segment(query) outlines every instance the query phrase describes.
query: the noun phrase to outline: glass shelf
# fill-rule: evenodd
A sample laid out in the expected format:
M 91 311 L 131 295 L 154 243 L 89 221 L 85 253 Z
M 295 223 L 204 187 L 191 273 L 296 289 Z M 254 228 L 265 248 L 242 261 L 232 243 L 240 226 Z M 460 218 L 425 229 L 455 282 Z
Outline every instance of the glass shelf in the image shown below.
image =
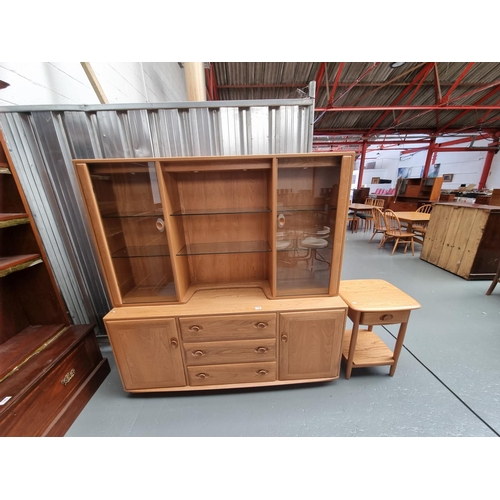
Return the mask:
M 173 302 L 177 301 L 175 287 L 173 282 L 162 283 L 162 282 L 155 286 L 145 286 L 139 285 L 134 288 L 123 296 L 123 304 L 133 304 L 163 302 Z
M 230 208 L 210 209 L 188 210 L 177 211 L 171 214 L 171 216 L 188 216 L 203 215 L 232 214 L 244 214 L 249 213 L 253 214 L 258 213 L 271 213 L 270 209 L 266 207 L 250 207 L 248 208 Z
M 224 242 L 208 243 L 190 244 L 183 247 L 177 255 L 180 256 L 195 255 L 218 254 L 254 253 L 263 252 L 270 252 L 271 250 L 268 241 L 244 241 L 240 242 Z
M 141 213 L 133 212 L 124 212 L 118 213 L 116 212 L 108 214 L 102 214 L 101 217 L 104 218 L 131 218 L 138 217 L 136 218 L 151 217 L 157 217 L 163 215 L 163 208 L 159 208 L 152 211 L 140 212 Z
M 166 257 L 170 256 L 167 245 L 152 245 L 150 246 L 135 246 L 127 247 L 123 248 L 116 252 L 112 254 L 112 258 L 122 258 L 145 257 Z
M 328 207 L 322 206 L 321 207 L 315 206 L 292 206 L 282 207 L 278 206 L 277 209 L 278 213 L 283 212 L 325 212 L 331 210 L 335 210 L 337 206 L 326 206 Z

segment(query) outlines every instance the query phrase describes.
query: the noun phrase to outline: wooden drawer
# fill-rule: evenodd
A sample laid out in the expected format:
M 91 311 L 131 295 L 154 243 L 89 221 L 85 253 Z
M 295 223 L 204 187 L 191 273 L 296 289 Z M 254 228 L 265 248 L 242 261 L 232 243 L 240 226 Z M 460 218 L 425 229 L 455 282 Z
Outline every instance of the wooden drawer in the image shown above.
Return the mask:
M 16 429 L 15 435 L 20 437 L 25 436 L 40 436 L 42 432 L 56 416 L 63 405 L 81 384 L 97 364 L 92 353 L 94 349 L 92 345 L 93 339 L 89 336 L 73 350 L 52 370 L 46 376 L 13 410 L 2 424 L 2 435 L 7 435 L 11 429 Z
M 403 311 L 396 311 L 374 312 L 366 312 L 361 314 L 360 323 L 362 325 L 372 325 L 395 324 L 400 323 L 407 322 L 411 311 L 407 310 Z
M 187 368 L 189 380 L 191 386 L 207 386 L 225 384 L 254 383 L 258 386 L 264 382 L 271 382 L 276 380 L 276 362 L 262 362 L 260 363 L 251 363 L 218 365 L 205 365 Z
M 197 341 L 224 340 L 231 340 L 249 338 L 259 339 L 264 338 L 275 338 L 276 332 L 276 315 L 273 313 L 269 314 L 260 314 L 212 316 L 180 318 L 179 321 L 183 340 L 189 342 Z
M 275 339 L 262 339 L 260 340 L 222 341 L 190 344 L 186 342 L 184 345 L 186 364 L 190 366 L 213 364 L 235 363 L 269 361 L 275 361 L 276 357 Z

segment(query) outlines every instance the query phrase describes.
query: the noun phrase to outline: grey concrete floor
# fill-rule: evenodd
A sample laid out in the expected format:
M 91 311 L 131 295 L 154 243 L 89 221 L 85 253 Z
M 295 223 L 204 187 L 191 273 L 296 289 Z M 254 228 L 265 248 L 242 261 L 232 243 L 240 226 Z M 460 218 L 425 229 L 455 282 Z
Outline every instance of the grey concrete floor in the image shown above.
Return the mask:
M 389 367 L 353 370 L 351 380 L 345 380 L 343 370 L 340 379 L 333 382 L 246 390 L 227 390 L 204 392 L 131 395 L 123 391 L 110 347 L 103 344 L 102 351 L 111 363 L 111 373 L 67 432 L 68 437 L 92 436 L 188 437 L 246 437 L 299 436 L 322 437 L 448 437 L 452 436 L 495 437 L 500 433 L 500 287 L 486 297 L 489 281 L 467 281 L 419 259 L 421 245 L 416 245 L 416 256 L 398 250 L 392 257 L 390 245 L 378 250 L 378 236 L 369 244 L 370 233 L 347 233 L 342 279 L 385 279 L 421 302 L 422 309 L 412 312 L 395 377 L 388 376 Z M 392 347 L 398 326 L 375 327 L 375 331 Z

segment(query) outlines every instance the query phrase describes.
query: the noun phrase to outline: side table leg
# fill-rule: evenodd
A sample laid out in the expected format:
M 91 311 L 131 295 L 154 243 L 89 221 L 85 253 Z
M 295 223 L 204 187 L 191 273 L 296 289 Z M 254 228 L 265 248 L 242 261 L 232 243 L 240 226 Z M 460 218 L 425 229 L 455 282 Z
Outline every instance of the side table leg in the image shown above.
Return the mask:
M 393 358 L 394 362 L 390 369 L 390 376 L 394 375 L 403 343 L 406 332 L 407 326 L 407 322 L 401 324 L 399 330 L 394 350 L 393 354 Z
M 345 378 L 350 380 L 352 370 L 354 355 L 356 346 L 359 327 L 359 324 L 361 313 L 357 311 L 355 317 L 353 321 L 353 326 L 352 330 L 350 343 L 348 356 L 346 366 L 346 371 Z

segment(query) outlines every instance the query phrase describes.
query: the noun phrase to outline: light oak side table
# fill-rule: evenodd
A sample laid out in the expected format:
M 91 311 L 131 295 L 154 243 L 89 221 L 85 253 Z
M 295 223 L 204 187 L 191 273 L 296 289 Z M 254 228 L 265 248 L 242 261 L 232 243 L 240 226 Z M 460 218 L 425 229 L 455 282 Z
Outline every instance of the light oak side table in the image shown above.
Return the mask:
M 353 368 L 390 365 L 390 376 L 394 375 L 403 343 L 411 311 L 422 307 L 417 301 L 396 287 L 384 280 L 372 279 L 361 280 L 345 280 L 340 282 L 340 296 L 348 306 L 348 317 L 353 323 L 352 330 L 346 330 L 343 341 L 343 351 L 342 356 L 346 363 L 345 377 L 349 380 Z M 393 352 L 373 331 L 373 325 L 388 325 L 391 324 L 401 324 Z M 367 328 L 360 329 L 360 325 L 366 325 Z

